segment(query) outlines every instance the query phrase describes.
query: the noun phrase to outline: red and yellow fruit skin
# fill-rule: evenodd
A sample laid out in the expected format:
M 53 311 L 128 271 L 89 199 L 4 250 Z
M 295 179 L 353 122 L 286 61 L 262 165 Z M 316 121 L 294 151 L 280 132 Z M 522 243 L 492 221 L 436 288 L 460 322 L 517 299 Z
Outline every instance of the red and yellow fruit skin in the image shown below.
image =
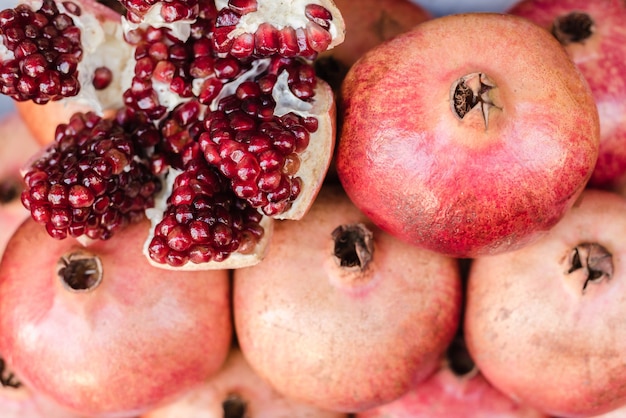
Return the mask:
M 355 418 L 457 418 L 461 417 L 468 418 L 547 418 L 549 417 L 532 408 L 519 404 L 492 386 L 476 368 L 465 375 L 456 375 L 447 364 L 443 366 L 431 377 L 394 402 L 357 414 Z
M 209 272 L 168 272 L 152 267 L 141 253 L 142 244 L 148 231 L 148 221 L 133 224 L 122 231 L 112 240 L 95 242 L 85 249 L 72 239 L 56 241 L 47 236 L 44 229 L 29 218 L 12 237 L 0 265 L 0 352 L 27 386 L 39 395 L 50 398 L 74 412 L 91 416 L 130 416 L 147 410 L 201 382 L 217 371 L 226 359 L 232 338 L 232 329 L 228 272 L 222 269 Z M 103 267 L 103 279 L 99 286 L 87 293 L 71 292 L 65 289 L 56 272 L 59 257 L 79 248 L 100 256 Z
M 491 257 L 483 257 L 473 260 L 468 281 L 464 328 L 468 350 L 485 377 L 506 395 L 539 409 L 553 417 L 588 417 L 604 413 L 626 404 L 626 331 L 621 324 L 626 310 L 626 279 L 625 272 L 626 248 L 623 232 L 626 228 L 626 199 L 609 191 L 585 190 L 579 201 L 547 235 L 535 243 L 519 250 Z M 612 255 L 613 275 L 585 285 L 588 277 L 584 269 L 575 269 L 571 274 L 569 259 L 572 250 L 583 243 L 598 243 Z
M 526 18 L 550 31 L 556 18 L 574 12 L 588 14 L 594 22 L 591 36 L 583 41 L 570 43 L 564 46 L 571 58 L 584 75 L 590 86 L 599 111 L 601 131 L 601 139 L 598 160 L 590 181 L 591 186 L 601 188 L 614 188 L 620 183 L 626 182 L 626 61 L 623 56 L 626 51 L 626 5 L 623 1 L 613 0 L 582 1 L 578 0 L 525 0 L 517 3 L 506 12 Z
M 342 88 L 343 123 L 336 160 L 340 181 L 355 204 L 381 228 L 410 243 L 435 251 L 464 258 L 496 253 L 522 246 L 549 230 L 575 201 L 589 179 L 598 155 L 599 127 L 597 110 L 586 82 L 557 41 L 546 31 L 524 19 L 505 15 L 476 13 L 448 16 L 428 21 L 367 53 L 349 72 Z M 490 92 L 495 105 L 490 112 L 487 126 L 477 106 L 462 119 L 453 112 L 450 97 L 452 86 L 460 77 L 477 72 L 486 73 L 497 86 Z
M 234 270 L 233 306 L 236 330 L 241 350 L 253 369 L 284 396 L 329 410 L 352 412 L 374 407 L 397 398 L 435 371 L 446 348 L 452 339 L 458 324 L 461 307 L 461 282 L 457 260 L 410 246 L 373 227 L 338 188 L 325 187 L 303 220 L 276 223 L 272 243 L 263 262 L 253 267 Z M 374 234 L 373 260 L 363 272 L 341 267 L 333 256 L 332 232 L 337 226 L 364 222 Z

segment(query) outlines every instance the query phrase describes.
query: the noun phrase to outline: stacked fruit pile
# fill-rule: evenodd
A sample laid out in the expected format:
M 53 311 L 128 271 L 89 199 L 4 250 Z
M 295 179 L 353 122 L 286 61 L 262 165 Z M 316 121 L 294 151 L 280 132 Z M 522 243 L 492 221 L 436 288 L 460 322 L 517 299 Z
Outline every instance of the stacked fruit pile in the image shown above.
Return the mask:
M 17 6 L 0 11 L 0 91 L 15 100 L 17 112 L 0 121 L 0 418 L 163 417 L 573 417 L 626 416 L 625 329 L 621 324 L 626 298 L 620 278 L 626 250 L 626 99 L 626 4 L 621 0 L 522 0 L 505 13 L 469 13 L 436 17 L 408 0 L 96 0 L 20 0 Z

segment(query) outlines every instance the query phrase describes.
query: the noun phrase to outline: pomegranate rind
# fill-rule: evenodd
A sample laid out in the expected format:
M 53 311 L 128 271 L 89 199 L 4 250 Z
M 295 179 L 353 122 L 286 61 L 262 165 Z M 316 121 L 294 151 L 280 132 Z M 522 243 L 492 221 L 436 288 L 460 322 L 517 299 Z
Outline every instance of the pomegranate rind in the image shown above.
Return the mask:
M 335 145 L 336 131 L 336 109 L 333 90 L 326 82 L 318 78 L 311 110 L 306 113 L 296 112 L 302 116 L 314 116 L 318 121 L 318 130 L 311 134 L 309 145 L 300 155 L 301 165 L 296 175 L 301 178 L 306 186 L 295 200 L 290 208 L 273 218 L 278 219 L 299 220 L 306 214 L 313 203 L 319 192 L 326 174 L 330 166 Z

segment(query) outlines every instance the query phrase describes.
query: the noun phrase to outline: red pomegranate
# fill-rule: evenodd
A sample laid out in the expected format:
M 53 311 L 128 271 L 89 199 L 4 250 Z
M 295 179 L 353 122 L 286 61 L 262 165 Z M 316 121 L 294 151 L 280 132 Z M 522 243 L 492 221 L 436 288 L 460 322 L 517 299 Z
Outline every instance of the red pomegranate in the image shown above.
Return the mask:
M 582 73 L 589 84 L 599 111 L 601 136 L 598 160 L 590 181 L 591 186 L 604 188 L 614 188 L 620 183 L 626 182 L 626 63 L 623 57 L 626 56 L 626 3 L 618 0 L 603 0 L 590 2 L 582 0 L 523 0 L 514 4 L 507 12 L 530 20 L 550 31 L 559 40 Z
M 345 414 L 327 411 L 294 401 L 279 394 L 252 370 L 238 348 L 233 348 L 225 364 L 219 373 L 201 385 L 191 390 L 178 400 L 145 414 L 140 418 L 214 418 L 218 417 L 231 418 L 242 418 L 246 417 L 267 418 L 348 418 Z
M 585 417 L 602 414 L 626 404 L 626 385 L 622 371 L 626 362 L 624 328 L 619 325 L 626 311 L 626 273 L 622 261 L 626 255 L 626 246 L 622 232 L 626 226 L 626 199 L 609 191 L 586 190 L 581 199 L 545 237 L 526 248 L 494 256 L 474 259 L 470 269 L 465 316 L 465 335 L 468 348 L 478 367 L 492 384 L 507 395 L 553 416 L 564 417 Z
M 341 189 L 329 186 L 322 190 L 310 212 L 300 221 L 284 221 L 276 224 L 272 244 L 265 259 L 256 266 L 234 270 L 234 314 L 236 330 L 241 350 L 253 369 L 284 396 L 328 410 L 353 412 L 373 407 L 396 399 L 434 372 L 457 327 L 461 302 L 461 283 L 457 260 L 405 244 L 375 227 L 348 199 Z
M 417 385 L 399 399 L 384 405 L 356 414 L 356 418 L 456 418 L 460 417 L 471 418 L 549 418 L 538 411 L 516 402 L 503 394 L 489 383 L 475 365 L 465 349 L 461 331 L 448 349 L 446 358 L 437 372 L 425 381 Z
M 368 52 L 350 69 L 342 88 L 343 123 L 336 159 L 339 178 L 353 202 L 382 229 L 412 244 L 434 251 L 463 258 L 497 253 L 518 248 L 533 241 L 552 227 L 572 205 L 587 183 L 597 158 L 599 139 L 598 113 L 589 87 L 560 44 L 545 30 L 521 17 L 490 13 L 469 13 L 452 15 L 430 20 Z
M 358 2 L 347 0 L 334 0 L 336 5 L 341 12 L 348 30 L 346 34 L 344 42 L 330 50 L 322 52 L 316 60 L 315 65 L 318 74 L 330 83 L 334 90 L 338 91 L 348 69 L 366 52 L 378 45 L 410 29 L 414 26 L 431 18 L 430 13 L 421 6 L 408 0 L 362 0 Z
M 86 248 L 72 239 L 54 240 L 31 219 L 21 225 L 9 242 L 0 265 L 0 353 L 26 386 L 43 399 L 48 399 L 77 414 L 93 417 L 132 416 L 144 412 L 200 383 L 219 370 L 226 358 L 231 343 L 232 331 L 228 272 L 222 269 L 209 272 L 168 272 L 152 267 L 141 254 L 141 243 L 148 228 L 148 221 L 137 222 L 120 232 L 117 241 L 98 241 Z

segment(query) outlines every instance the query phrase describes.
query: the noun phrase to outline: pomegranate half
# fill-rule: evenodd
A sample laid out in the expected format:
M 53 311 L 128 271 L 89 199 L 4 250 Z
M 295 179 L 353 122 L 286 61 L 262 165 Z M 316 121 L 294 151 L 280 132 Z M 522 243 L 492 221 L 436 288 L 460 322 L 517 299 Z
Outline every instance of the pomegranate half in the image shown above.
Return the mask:
M 589 86 L 560 44 L 544 29 L 520 17 L 491 13 L 470 13 L 445 16 L 427 21 L 366 53 L 350 70 L 343 84 L 341 105 L 343 122 L 336 159 L 339 178 L 353 202 L 382 229 L 414 245 L 452 256 L 468 258 L 511 250 L 532 242 L 559 221 L 586 185 L 597 159 L 599 143 L 598 113 Z
M 55 127 L 54 141 L 41 161 L 35 160 L 34 175 L 29 171 L 24 204 L 54 238 L 108 239 L 137 216 L 103 213 L 131 205 L 134 212 L 146 210 L 153 223 L 145 242 L 145 254 L 153 265 L 173 269 L 223 269 L 259 263 L 271 234 L 271 218 L 299 219 L 309 208 L 328 170 L 335 140 L 335 112 L 333 90 L 316 75 L 312 63 L 319 53 L 343 42 L 345 29 L 341 14 L 331 0 L 304 0 L 278 4 L 270 0 L 173 2 L 165 1 L 123 1 L 125 19 L 119 14 L 120 5 L 113 10 L 93 1 L 26 0 L 20 5 L 0 12 L 0 91 L 18 100 L 41 104 L 72 101 L 88 90 L 115 92 L 104 95 L 117 101 L 106 101 L 96 93 L 91 107 L 83 108 Z M 74 119 L 92 119 L 92 113 L 110 123 L 122 124 L 121 136 L 142 136 L 141 144 L 126 145 L 105 158 L 106 164 L 82 154 L 86 148 L 98 150 L 109 147 L 100 138 L 110 134 L 108 126 L 74 127 Z M 137 196 L 137 186 L 123 174 L 139 163 L 160 178 L 163 187 L 154 187 L 154 178 L 146 179 L 150 190 L 142 189 L 134 203 L 120 195 Z M 94 68 L 87 64 L 110 56 L 110 60 Z M 63 214 L 54 218 L 50 204 Z M 64 203 L 68 195 L 81 203 Z M 69 188 L 80 187 L 80 198 Z M 84 144 L 84 138 L 94 139 L 96 143 Z M 65 113 L 63 109 L 53 108 L 52 113 Z M 21 28 L 32 28 L 27 35 Z
M 267 257 L 256 266 L 234 270 L 234 314 L 237 336 L 242 352 L 254 370 L 284 396 L 328 410 L 352 412 L 374 407 L 397 398 L 434 372 L 458 325 L 461 301 L 461 282 L 457 260 L 405 244 L 375 227 L 350 201 L 339 187 L 324 187 L 310 211 L 302 220 L 277 222 Z

